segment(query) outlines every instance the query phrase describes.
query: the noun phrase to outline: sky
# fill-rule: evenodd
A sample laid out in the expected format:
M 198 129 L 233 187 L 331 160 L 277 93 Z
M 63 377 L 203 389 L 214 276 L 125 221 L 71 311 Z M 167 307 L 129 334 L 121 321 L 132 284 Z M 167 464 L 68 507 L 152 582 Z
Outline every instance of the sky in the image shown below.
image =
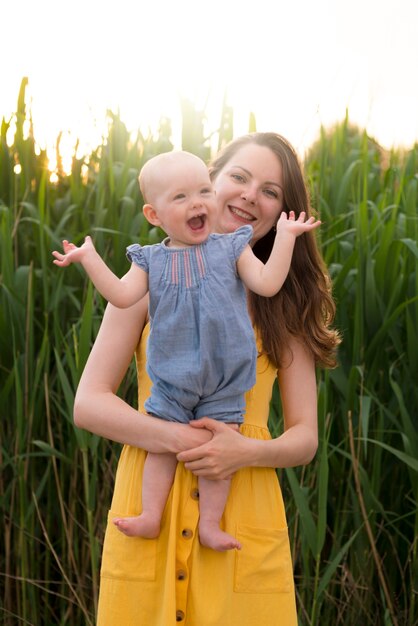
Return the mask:
M 418 1 L 412 0 L 295 0 L 284 2 L 277 0 L 146 0 L 109 2 L 105 0 L 3 0 L 0 51 L 2 62 L 0 89 L 0 116 L 9 119 L 15 109 L 21 77 L 28 76 L 36 140 L 42 147 L 52 145 L 61 130 L 70 148 L 78 137 L 82 143 L 97 145 L 104 131 L 106 110 L 118 111 L 129 129 L 156 130 L 160 116 L 169 117 L 173 121 L 175 143 L 179 141 L 180 97 L 187 97 L 206 114 L 208 129 L 215 130 L 218 123 L 224 94 L 234 113 L 234 136 L 247 132 L 250 112 L 255 114 L 258 130 L 272 130 L 285 135 L 302 155 L 317 137 L 321 126 L 329 127 L 344 118 L 347 110 L 351 122 L 365 129 L 384 147 L 410 146 L 418 140 Z

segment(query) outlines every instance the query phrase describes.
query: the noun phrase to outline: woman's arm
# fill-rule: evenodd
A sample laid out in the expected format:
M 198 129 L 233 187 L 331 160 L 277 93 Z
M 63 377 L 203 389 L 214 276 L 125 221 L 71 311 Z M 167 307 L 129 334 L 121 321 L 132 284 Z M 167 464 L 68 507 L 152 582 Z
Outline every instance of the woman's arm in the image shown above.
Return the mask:
M 241 467 L 249 466 L 282 468 L 307 464 L 312 460 L 316 452 L 318 443 L 317 424 L 317 390 L 314 361 L 302 343 L 293 339 L 290 345 L 293 355 L 290 365 L 281 369 L 278 376 L 284 416 L 284 433 L 277 438 L 269 441 L 246 438 L 223 424 L 206 419 L 192 423 L 194 427 L 203 427 L 212 431 L 214 439 L 194 450 L 187 450 L 177 455 L 178 460 L 184 461 L 187 468 L 197 475 L 213 479 L 222 479 L 228 477 Z
M 74 419 L 76 426 L 115 441 L 143 448 L 155 453 L 170 452 L 175 453 L 188 448 L 197 446 L 211 438 L 209 431 L 198 431 L 182 424 L 170 423 L 137 411 L 116 395 L 117 390 L 127 370 L 139 340 L 147 318 L 148 298 L 146 297 L 134 306 L 127 309 L 117 309 L 111 305 L 107 306 L 101 327 L 83 372 L 76 394 L 74 408 Z

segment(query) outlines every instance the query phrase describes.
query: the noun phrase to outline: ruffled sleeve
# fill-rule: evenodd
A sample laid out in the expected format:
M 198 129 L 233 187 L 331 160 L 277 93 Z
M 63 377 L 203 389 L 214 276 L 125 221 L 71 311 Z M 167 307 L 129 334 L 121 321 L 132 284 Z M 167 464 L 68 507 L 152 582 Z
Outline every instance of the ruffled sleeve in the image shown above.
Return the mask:
M 253 228 L 249 225 L 244 225 L 232 233 L 230 235 L 232 239 L 232 247 L 234 255 L 234 259 L 236 260 L 239 258 L 245 247 L 251 241 L 253 234 Z
M 126 250 L 126 255 L 129 261 L 140 267 L 140 268 L 148 273 L 149 269 L 148 259 L 147 259 L 142 246 L 138 244 L 133 244 L 128 246 Z

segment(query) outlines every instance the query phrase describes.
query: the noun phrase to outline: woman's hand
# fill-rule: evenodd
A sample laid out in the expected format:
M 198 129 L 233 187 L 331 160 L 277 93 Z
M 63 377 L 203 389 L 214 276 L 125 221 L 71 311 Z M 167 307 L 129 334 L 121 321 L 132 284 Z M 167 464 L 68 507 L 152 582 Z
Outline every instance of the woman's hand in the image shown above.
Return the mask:
M 189 423 L 195 429 L 204 429 L 211 432 L 212 439 L 204 444 L 177 454 L 177 460 L 184 463 L 186 468 L 197 476 L 202 476 L 208 479 L 219 480 L 228 478 L 241 467 L 251 464 L 248 453 L 252 441 L 245 437 L 225 423 L 219 422 L 209 418 L 203 418 Z

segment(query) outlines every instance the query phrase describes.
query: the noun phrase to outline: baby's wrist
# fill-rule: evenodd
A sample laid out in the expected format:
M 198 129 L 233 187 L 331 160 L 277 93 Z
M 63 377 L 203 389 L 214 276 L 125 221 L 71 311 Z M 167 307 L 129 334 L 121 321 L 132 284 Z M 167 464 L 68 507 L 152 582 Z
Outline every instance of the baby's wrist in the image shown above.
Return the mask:
M 294 242 L 296 239 L 298 235 L 284 228 L 277 228 L 276 237 L 276 239 L 284 241 Z
M 81 254 L 80 261 L 81 262 L 83 266 L 91 266 L 99 261 L 101 261 L 101 258 L 97 251 L 93 248 L 91 249 L 85 249 L 81 250 Z

